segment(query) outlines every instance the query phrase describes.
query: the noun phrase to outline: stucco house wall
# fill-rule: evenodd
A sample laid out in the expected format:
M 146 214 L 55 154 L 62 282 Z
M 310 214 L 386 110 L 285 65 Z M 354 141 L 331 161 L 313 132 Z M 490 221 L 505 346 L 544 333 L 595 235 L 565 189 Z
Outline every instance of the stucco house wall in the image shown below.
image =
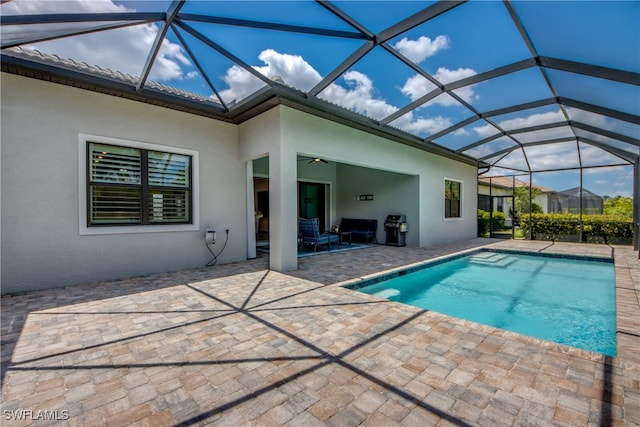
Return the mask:
M 336 176 L 337 195 L 342 203 L 347 201 L 340 189 L 344 180 L 352 181 L 367 180 L 366 176 L 354 176 L 350 168 L 357 166 L 367 170 L 382 171 L 416 177 L 398 195 L 392 206 L 401 213 L 409 214 L 411 231 L 408 240 L 412 245 L 427 247 L 472 238 L 476 235 L 477 177 L 476 167 L 401 144 L 392 142 L 384 138 L 283 106 L 278 106 L 240 125 L 239 136 L 239 158 L 249 161 L 269 155 L 270 201 L 270 248 L 270 266 L 280 272 L 297 269 L 296 243 L 297 237 L 296 228 L 289 226 L 297 223 L 297 200 L 296 183 L 299 178 L 297 155 L 316 156 L 339 163 Z M 462 184 L 462 218 L 444 219 L 444 179 L 459 180 Z M 336 223 L 354 208 L 352 204 L 332 204 L 336 210 L 331 213 L 332 221 Z M 379 241 L 384 242 L 382 222 L 388 213 L 389 205 L 375 212 L 381 222 L 378 237 Z M 280 127 L 272 126 L 279 121 Z
M 219 250 L 229 229 L 229 241 L 218 262 L 222 263 L 243 260 L 251 256 L 251 238 L 254 234 L 252 178 L 253 159 L 269 156 L 271 267 L 281 272 L 297 268 L 297 222 L 296 184 L 298 179 L 329 183 L 332 188 L 330 222 L 335 223 L 348 214 L 359 214 L 363 202 L 346 201 L 347 194 L 361 191 L 347 184 L 365 180 L 373 184 L 374 199 L 389 205 L 377 205 L 375 215 L 381 222 L 378 238 L 383 243 L 382 221 L 390 209 L 406 214 L 410 224 L 409 245 L 430 246 L 475 237 L 476 167 L 387 140 L 383 138 L 283 106 L 277 106 L 240 125 L 236 125 L 81 89 L 3 73 L 2 81 L 1 246 L 2 293 L 18 292 L 204 266 L 212 258 L 204 243 L 204 228 L 213 227 L 218 230 L 218 243 L 213 250 Z M 194 224 L 178 226 L 86 227 L 86 163 L 83 150 L 89 140 L 127 145 L 150 144 L 157 149 L 186 150 L 194 155 Z M 444 219 L 444 178 L 459 180 L 463 186 L 462 218 Z M 298 155 L 313 155 L 339 162 L 329 170 L 321 170 L 297 161 Z
M 406 215 L 410 214 L 411 236 L 407 236 L 413 245 L 428 247 L 460 240 L 473 238 L 477 233 L 477 170 L 475 166 L 466 164 L 431 153 L 387 140 L 381 137 L 352 128 L 286 107 L 279 107 L 282 111 L 282 137 L 284 145 L 291 146 L 293 151 L 315 155 L 319 157 L 369 169 L 384 171 L 417 177 L 417 183 L 410 184 L 416 189 L 415 193 L 402 192 L 405 201 L 399 200 L 393 208 L 407 211 Z M 444 182 L 445 178 L 462 181 L 463 187 L 462 219 L 444 219 Z M 384 219 L 390 206 L 386 206 L 380 221 Z M 338 187 L 342 182 L 339 169 L 338 178 Z
M 510 196 L 514 193 L 511 187 L 511 178 L 498 177 L 497 179 L 502 180 L 502 185 L 498 184 L 494 184 L 490 189 L 486 178 L 478 182 L 478 194 L 486 196 L 492 195 L 493 196 Z M 543 212 L 547 213 L 550 211 L 549 204 L 550 195 L 554 192 L 550 189 L 533 185 L 538 190 L 539 194 L 534 198 L 533 202 L 541 206 Z M 506 204 L 503 212 L 508 213 L 508 208 L 511 208 L 510 203 L 507 198 L 505 200 Z M 516 181 L 518 187 L 527 186 L 527 184 L 521 181 Z M 507 187 L 503 187 L 506 179 Z
M 218 239 L 224 239 L 224 229 L 230 229 L 229 242 L 219 259 L 220 263 L 246 259 L 246 225 L 240 212 L 245 213 L 245 166 L 237 157 L 237 127 L 218 121 L 84 90 L 2 73 L 2 205 L 2 292 L 16 292 L 203 266 L 212 258 L 204 245 L 204 229 L 210 225 L 218 229 Z M 117 234 L 80 234 L 81 228 L 79 177 L 84 176 L 85 160 L 79 158 L 79 134 L 193 150 L 198 154 L 199 165 L 197 179 L 199 186 L 197 223 L 176 232 L 165 226 L 143 226 L 144 230 L 127 229 Z
M 386 243 L 386 236 L 384 226 L 384 221 L 388 214 L 404 214 L 409 227 L 405 237 L 408 246 L 419 246 L 419 196 L 419 177 L 417 176 L 341 164 L 339 168 L 338 183 L 338 198 L 339 214 L 334 223 L 339 224 L 342 217 L 349 218 L 378 219 L 378 226 L 376 238 L 379 243 Z M 372 195 L 374 200 L 360 200 L 359 196 L 365 194 Z
M 534 198 L 534 203 L 535 203 L 541 206 L 543 212 L 545 213 L 549 213 L 550 211 L 549 204 L 550 192 L 547 192 L 540 194 Z

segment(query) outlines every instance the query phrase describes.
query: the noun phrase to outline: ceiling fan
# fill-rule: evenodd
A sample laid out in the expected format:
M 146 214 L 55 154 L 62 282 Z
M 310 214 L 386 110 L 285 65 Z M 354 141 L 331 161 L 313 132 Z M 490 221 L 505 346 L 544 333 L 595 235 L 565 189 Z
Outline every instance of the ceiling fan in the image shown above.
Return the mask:
M 304 160 L 308 160 L 308 162 L 309 164 L 319 162 L 328 163 L 328 161 L 318 157 L 303 157 L 298 159 L 299 161 Z

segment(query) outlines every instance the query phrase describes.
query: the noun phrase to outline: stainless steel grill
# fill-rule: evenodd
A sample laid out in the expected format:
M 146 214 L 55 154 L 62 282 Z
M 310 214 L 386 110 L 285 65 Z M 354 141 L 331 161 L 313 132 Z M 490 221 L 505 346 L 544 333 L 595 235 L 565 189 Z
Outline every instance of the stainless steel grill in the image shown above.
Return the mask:
M 384 226 L 386 234 L 386 245 L 397 246 L 406 246 L 406 240 L 405 236 L 408 229 L 408 225 L 406 221 L 406 216 L 402 214 L 389 214 L 384 222 Z

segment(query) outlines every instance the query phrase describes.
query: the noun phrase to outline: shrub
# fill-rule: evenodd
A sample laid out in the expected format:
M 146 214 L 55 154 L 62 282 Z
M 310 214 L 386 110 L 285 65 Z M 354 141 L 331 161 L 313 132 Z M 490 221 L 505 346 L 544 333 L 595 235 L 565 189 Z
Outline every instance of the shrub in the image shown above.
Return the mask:
M 490 213 L 484 210 L 478 209 L 478 236 L 484 236 L 490 232 Z M 502 212 L 496 211 L 492 213 L 491 217 L 493 225 L 493 230 L 501 230 L 505 228 L 506 215 Z
M 580 233 L 580 218 L 578 214 L 555 213 L 553 214 L 541 214 L 523 215 L 521 219 L 521 226 L 524 236 L 529 236 L 531 230 L 531 238 L 541 240 L 577 240 Z M 630 243 L 633 235 L 633 222 L 626 218 L 618 215 L 584 215 L 582 219 L 582 242 L 625 243 Z
M 488 212 L 484 211 L 485 210 L 478 209 L 477 219 L 478 223 L 478 236 L 482 236 L 486 235 L 489 231 L 489 217 Z

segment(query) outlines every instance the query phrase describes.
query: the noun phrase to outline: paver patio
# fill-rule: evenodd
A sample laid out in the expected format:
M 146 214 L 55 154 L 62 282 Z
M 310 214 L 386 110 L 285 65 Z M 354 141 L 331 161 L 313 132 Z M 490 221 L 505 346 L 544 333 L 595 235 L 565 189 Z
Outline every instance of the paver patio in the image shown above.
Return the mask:
M 299 260 L 299 270 L 286 274 L 269 271 L 267 257 L 207 268 L 5 296 L 2 300 L 2 425 L 145 426 L 198 425 L 332 426 L 520 425 L 640 425 L 640 262 L 630 247 L 478 239 L 434 249 L 378 246 L 345 253 L 314 256 Z M 391 302 L 342 288 L 343 282 L 404 265 L 483 245 L 524 250 L 615 256 L 617 303 L 618 357 L 608 357 Z

